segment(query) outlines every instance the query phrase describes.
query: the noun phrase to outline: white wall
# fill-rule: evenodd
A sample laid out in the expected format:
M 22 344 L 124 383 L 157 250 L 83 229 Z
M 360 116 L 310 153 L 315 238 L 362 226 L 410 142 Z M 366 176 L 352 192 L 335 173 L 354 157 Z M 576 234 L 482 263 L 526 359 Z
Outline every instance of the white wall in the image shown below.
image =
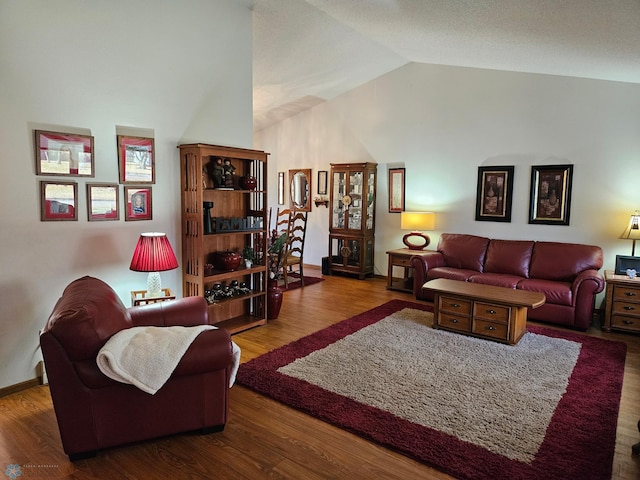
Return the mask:
M 334 99 L 254 134 L 254 147 L 271 152 L 270 204 L 277 204 L 275 172 L 295 168 L 311 168 L 315 192 L 317 170 L 328 170 L 331 163 L 372 161 L 378 163 L 375 272 L 385 276 L 387 272 L 386 250 L 403 247 L 399 214 L 388 213 L 387 170 L 391 167 L 406 167 L 406 210 L 431 210 L 437 212 L 436 229 L 431 235 L 434 249 L 442 232 L 467 233 L 506 239 L 532 239 L 594 244 L 604 248 L 606 269 L 613 268 L 616 254 L 630 255 L 631 242 L 618 239 L 634 210 L 640 207 L 638 163 L 640 159 L 640 85 L 562 77 L 420 64 L 409 64 Z M 531 165 L 574 164 L 570 226 L 528 225 L 530 172 Z M 475 203 L 478 166 L 515 165 L 515 175 L 512 223 L 475 222 Z M 308 236 L 305 247 L 305 263 L 320 265 L 328 250 L 328 209 L 313 205 L 309 220 L 313 235 Z
M 126 305 L 130 305 L 130 290 L 146 288 L 146 274 L 129 271 L 131 256 L 139 234 L 145 231 L 165 231 L 180 259 L 179 173 L 177 144 L 199 142 L 252 147 L 252 109 L 251 22 L 250 1 L 202 0 L 127 0 L 56 0 L 0 0 L 0 163 L 2 170 L 0 241 L 0 388 L 36 377 L 34 367 L 41 357 L 38 347 L 38 334 L 66 284 L 83 275 L 97 276 L 113 286 Z M 145 133 L 155 138 L 156 158 L 156 183 L 153 187 L 153 221 L 125 222 L 121 185 L 120 222 L 87 222 L 86 182 L 118 182 L 116 132 Z M 35 176 L 33 129 L 41 129 L 93 135 L 95 139 L 95 178 Z M 74 180 L 79 184 L 78 222 L 40 222 L 39 180 Z M 181 295 L 181 269 L 162 273 L 163 283 Z

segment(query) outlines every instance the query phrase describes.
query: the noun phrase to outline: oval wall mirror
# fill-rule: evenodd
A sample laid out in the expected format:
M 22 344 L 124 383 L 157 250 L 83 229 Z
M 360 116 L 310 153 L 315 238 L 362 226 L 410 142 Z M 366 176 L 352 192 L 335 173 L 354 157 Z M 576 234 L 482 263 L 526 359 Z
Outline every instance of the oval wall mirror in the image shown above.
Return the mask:
M 311 186 L 310 182 L 311 174 L 311 169 L 301 169 L 297 170 L 289 170 L 290 182 L 290 190 L 291 208 L 296 210 L 305 211 L 311 211 Z

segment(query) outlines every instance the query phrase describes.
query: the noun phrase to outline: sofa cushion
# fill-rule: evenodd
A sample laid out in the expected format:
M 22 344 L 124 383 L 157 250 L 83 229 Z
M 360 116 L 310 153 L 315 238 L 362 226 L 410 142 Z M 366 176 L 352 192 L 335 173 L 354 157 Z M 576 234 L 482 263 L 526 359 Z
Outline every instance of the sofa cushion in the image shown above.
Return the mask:
M 489 273 L 507 274 L 527 278 L 529 277 L 529 269 L 534 243 L 533 241 L 501 240 L 495 240 L 491 239 L 488 247 L 483 271 Z
M 58 301 L 46 324 L 45 329 L 50 331 L 63 347 L 72 361 L 95 358 L 99 350 L 113 334 L 132 325 L 126 308 L 112 288 L 101 280 L 86 276 L 71 282 L 65 289 L 62 296 Z
M 603 264 L 603 253 L 600 247 L 588 245 L 553 242 L 536 242 L 533 249 L 529 278 L 570 282 L 582 271 L 590 269 L 599 270 Z
M 546 301 L 545 303 L 560 305 L 573 306 L 572 284 L 569 282 L 564 282 L 536 279 L 524 279 L 517 284 L 517 289 L 542 293 L 545 295 Z
M 471 235 L 461 234 L 451 234 L 443 233 L 440 238 L 437 250 L 443 254 L 447 266 L 460 269 L 473 270 L 477 272 L 482 272 L 487 248 L 489 242 L 488 238 Z
M 443 278 L 448 279 L 462 281 L 467 281 L 470 276 L 479 272 L 472 270 L 467 270 L 449 267 L 439 267 L 433 268 L 428 270 L 426 280 L 428 281 L 439 278 Z
M 518 284 L 523 278 L 522 276 L 496 273 L 477 273 L 470 276 L 468 280 L 469 282 L 474 283 L 497 286 L 515 289 Z

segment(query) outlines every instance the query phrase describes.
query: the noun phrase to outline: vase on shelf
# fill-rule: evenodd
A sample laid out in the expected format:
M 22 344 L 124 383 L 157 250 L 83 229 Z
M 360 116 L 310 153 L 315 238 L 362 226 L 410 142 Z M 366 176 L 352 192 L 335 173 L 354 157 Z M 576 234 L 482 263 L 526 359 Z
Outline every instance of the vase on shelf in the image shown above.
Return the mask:
M 269 279 L 267 286 L 267 319 L 272 320 L 278 318 L 280 310 L 282 305 L 283 297 L 283 291 L 278 285 L 277 279 Z

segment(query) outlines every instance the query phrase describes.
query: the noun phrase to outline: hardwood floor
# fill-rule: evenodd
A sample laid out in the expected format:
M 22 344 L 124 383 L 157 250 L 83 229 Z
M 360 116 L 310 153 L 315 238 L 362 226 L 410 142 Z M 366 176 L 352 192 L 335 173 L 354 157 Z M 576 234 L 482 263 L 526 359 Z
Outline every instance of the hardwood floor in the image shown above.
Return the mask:
M 22 475 L 18 478 L 131 479 L 155 478 L 196 479 L 351 479 L 448 479 L 452 478 L 404 456 L 376 445 L 238 386 L 231 388 L 229 420 L 223 432 L 203 436 L 186 434 L 102 451 L 94 458 L 71 463 L 63 452 L 48 387 L 38 386 L 0 398 L 0 468 L 3 473 L 9 464 L 20 464 Z M 270 350 L 395 298 L 414 301 L 412 294 L 385 290 L 386 280 L 379 278 L 359 280 L 335 276 L 313 286 L 286 292 L 280 317 L 264 326 L 235 335 L 233 340 L 242 348 L 242 361 L 246 361 Z M 602 332 L 597 321 L 588 333 L 598 337 L 626 341 L 628 348 L 612 479 L 637 480 L 640 476 L 640 458 L 631 456 L 631 446 L 640 440 L 637 423 L 640 418 L 640 336 Z M 307 274 L 319 276 L 320 272 L 307 267 Z

